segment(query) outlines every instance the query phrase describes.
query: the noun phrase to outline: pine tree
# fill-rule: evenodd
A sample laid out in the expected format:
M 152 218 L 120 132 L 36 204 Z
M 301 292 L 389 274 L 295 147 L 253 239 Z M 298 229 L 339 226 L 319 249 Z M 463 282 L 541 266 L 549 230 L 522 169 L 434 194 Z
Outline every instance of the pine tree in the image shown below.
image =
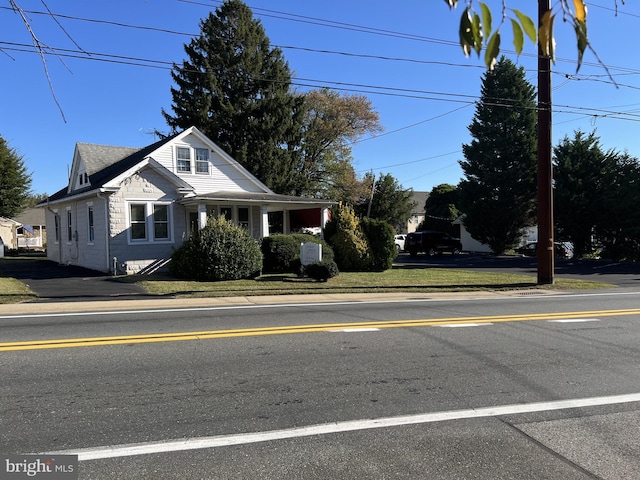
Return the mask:
M 253 19 L 252 10 L 240 0 L 227 0 L 204 20 L 200 22 L 201 34 L 184 47 L 188 58 L 179 66 L 174 66 L 172 76 L 177 88 L 171 88 L 173 114 L 162 112 L 169 126 L 174 132 L 194 125 L 262 181 L 278 193 L 286 194 L 294 192 L 296 181 L 295 175 L 301 132 L 303 98 L 290 92 L 291 73 L 280 49 L 270 47 L 270 42 L 260 21 Z
M 9 147 L 4 138 L 0 136 L 0 216 L 10 218 L 20 213 L 24 208 L 30 193 L 30 188 L 32 179 L 25 166 L 23 158 L 19 155 L 15 149 Z
M 465 226 L 473 238 L 490 246 L 494 253 L 501 253 L 517 244 L 521 238 L 523 230 L 535 222 L 537 147 L 537 119 L 535 99 L 536 95 L 535 88 L 525 79 L 525 70 L 502 56 L 493 71 L 485 73 L 482 81 L 481 94 L 472 123 L 468 128 L 473 139 L 470 144 L 463 145 L 464 160 L 459 162 L 466 176 L 459 185 L 461 197 L 460 210 L 465 214 L 464 221 Z

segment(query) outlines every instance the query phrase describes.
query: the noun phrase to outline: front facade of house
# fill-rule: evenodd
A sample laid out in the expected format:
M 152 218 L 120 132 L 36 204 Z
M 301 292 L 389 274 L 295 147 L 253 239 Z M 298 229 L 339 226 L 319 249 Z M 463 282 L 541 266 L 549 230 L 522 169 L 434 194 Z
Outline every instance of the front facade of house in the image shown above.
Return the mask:
M 289 233 L 297 218 L 316 218 L 318 224 L 307 227 L 324 227 L 332 201 L 294 197 L 275 194 L 198 130 L 193 126 L 183 132 L 141 149 L 82 144 L 76 144 L 69 185 L 38 205 L 45 210 L 48 235 L 47 258 L 62 264 L 71 264 L 115 274 L 151 273 L 165 268 L 172 254 L 191 234 L 204 226 L 209 216 L 223 216 L 245 229 L 257 240 L 272 233 L 269 219 L 276 215 L 282 232 Z

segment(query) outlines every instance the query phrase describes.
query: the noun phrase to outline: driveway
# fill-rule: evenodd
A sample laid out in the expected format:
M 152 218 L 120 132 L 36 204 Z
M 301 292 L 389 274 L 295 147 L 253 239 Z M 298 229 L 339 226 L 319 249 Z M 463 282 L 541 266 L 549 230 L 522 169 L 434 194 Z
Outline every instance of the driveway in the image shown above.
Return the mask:
M 26 284 L 38 297 L 34 302 L 88 301 L 103 300 L 122 300 L 151 297 L 145 290 L 136 284 L 123 282 L 104 273 L 75 266 L 64 266 L 40 257 L 6 257 L 0 260 L 0 276 L 16 278 Z

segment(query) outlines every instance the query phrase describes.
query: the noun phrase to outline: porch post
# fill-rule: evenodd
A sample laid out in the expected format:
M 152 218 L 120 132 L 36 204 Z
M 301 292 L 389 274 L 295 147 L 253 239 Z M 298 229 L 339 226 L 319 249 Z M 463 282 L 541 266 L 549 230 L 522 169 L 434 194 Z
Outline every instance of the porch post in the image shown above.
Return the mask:
M 285 234 L 289 234 L 291 233 L 290 226 L 290 211 L 284 208 L 283 213 L 283 233 Z
M 206 226 L 207 220 L 206 204 L 198 204 L 198 230 L 201 230 Z
M 325 207 L 324 206 L 321 210 L 321 227 L 323 231 L 325 227 L 329 220 L 329 208 Z
M 262 205 L 261 208 L 260 234 L 260 237 L 263 238 L 269 236 L 268 210 L 266 205 Z

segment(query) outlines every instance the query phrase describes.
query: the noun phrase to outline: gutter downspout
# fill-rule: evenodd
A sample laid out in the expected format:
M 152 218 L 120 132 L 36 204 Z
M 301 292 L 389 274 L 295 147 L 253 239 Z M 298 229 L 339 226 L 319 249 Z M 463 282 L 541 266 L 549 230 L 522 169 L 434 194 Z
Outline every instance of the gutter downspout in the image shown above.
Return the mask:
M 54 219 L 54 230 L 55 230 L 55 224 L 56 222 L 58 226 L 58 236 L 59 234 L 58 243 L 58 254 L 59 259 L 58 261 L 59 265 L 62 265 L 62 250 L 61 241 L 60 234 L 61 236 L 60 227 L 61 225 L 60 218 L 59 214 L 52 209 L 51 208 L 49 202 L 49 197 L 47 197 L 47 207 L 46 207 L 49 212 L 52 213 L 57 220 L 57 223 Z M 55 235 L 55 231 L 54 231 L 54 235 Z

